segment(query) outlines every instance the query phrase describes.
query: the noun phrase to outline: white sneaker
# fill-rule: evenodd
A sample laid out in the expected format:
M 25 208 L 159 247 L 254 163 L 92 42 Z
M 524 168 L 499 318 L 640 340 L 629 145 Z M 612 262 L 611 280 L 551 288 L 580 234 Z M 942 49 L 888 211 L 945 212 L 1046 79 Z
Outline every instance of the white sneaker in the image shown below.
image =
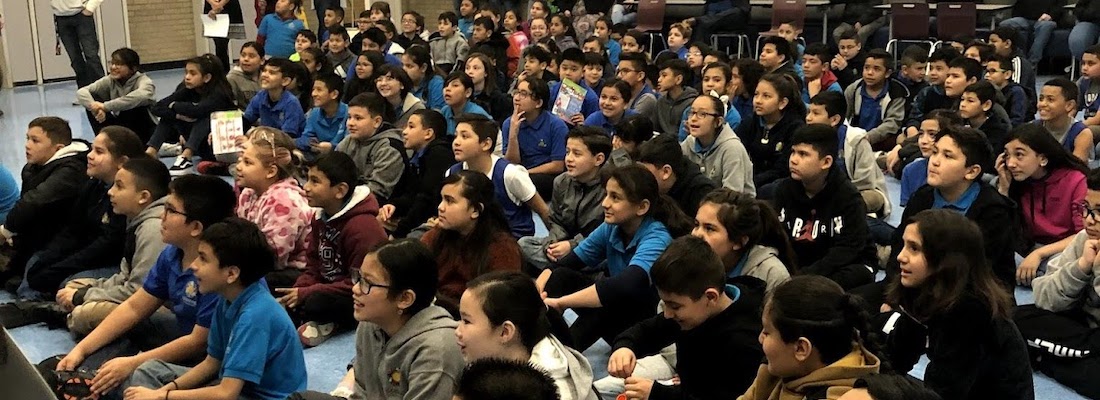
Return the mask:
M 182 151 L 182 146 L 177 143 L 163 143 L 160 147 L 158 151 L 158 157 L 175 157 L 180 155 Z
M 170 175 L 173 176 L 180 176 L 185 175 L 194 174 L 193 162 L 189 159 L 181 156 L 178 156 L 173 164 L 169 169 Z

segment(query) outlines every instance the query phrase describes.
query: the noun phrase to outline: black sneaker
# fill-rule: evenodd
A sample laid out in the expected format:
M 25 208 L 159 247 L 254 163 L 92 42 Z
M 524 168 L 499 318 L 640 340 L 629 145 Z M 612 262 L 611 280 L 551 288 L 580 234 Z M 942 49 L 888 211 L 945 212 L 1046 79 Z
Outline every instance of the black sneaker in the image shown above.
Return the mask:
M 192 161 L 188 158 L 182 156 L 178 156 L 173 164 L 169 169 L 170 175 L 175 176 L 189 175 L 194 173 L 194 168 Z
M 46 302 L 34 301 L 17 301 L 13 303 L 0 304 L 0 326 L 10 329 L 41 322 L 45 322 L 48 318 L 47 313 Z

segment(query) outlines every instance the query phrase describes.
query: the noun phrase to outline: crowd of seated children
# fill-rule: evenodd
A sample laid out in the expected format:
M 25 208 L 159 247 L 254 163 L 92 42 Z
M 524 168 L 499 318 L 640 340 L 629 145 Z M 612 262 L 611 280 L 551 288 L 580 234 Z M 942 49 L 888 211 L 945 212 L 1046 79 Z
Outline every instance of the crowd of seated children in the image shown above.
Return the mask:
M 1035 102 L 1036 73 L 1035 64 L 1029 60 L 1028 56 L 1019 52 L 1021 43 L 1016 43 L 1016 38 L 1020 36 L 1016 28 L 1002 25 L 991 32 L 988 41 L 988 45 L 993 47 L 994 56 L 982 61 L 983 66 L 994 57 L 1006 57 L 1012 65 L 1012 72 L 1011 79 L 1026 88 L 1025 92 L 1030 102 Z
M 377 92 L 377 86 L 375 82 L 379 77 L 379 73 L 385 62 L 381 52 L 375 51 L 363 51 L 357 57 L 354 74 L 349 77 L 342 91 L 342 96 L 341 100 L 344 104 L 348 102 L 357 95 L 366 92 Z
M 49 300 L 66 280 L 76 278 L 97 278 L 111 276 L 118 268 L 118 263 L 122 256 L 126 233 L 126 216 L 114 212 L 108 193 L 121 166 L 130 159 L 144 157 L 141 140 L 132 130 L 118 126 L 110 126 L 104 128 L 96 137 L 87 156 L 86 174 L 89 179 L 83 181 L 69 209 L 50 210 L 67 215 L 60 224 L 49 228 L 59 231 L 25 265 L 23 280 L 16 292 L 20 298 L 31 300 Z
M 501 123 L 501 151 L 507 161 L 525 167 L 540 195 L 549 198 L 554 178 L 564 170 L 565 145 L 568 128 L 564 121 L 549 111 L 552 106 L 551 87 L 541 79 L 530 77 L 518 83 L 513 97 L 514 111 L 510 118 Z
M 386 240 L 387 236 L 378 219 L 379 204 L 367 186 L 358 184 L 358 171 L 350 157 L 342 153 L 335 152 L 321 157 L 311 166 L 303 189 L 310 206 L 319 210 L 312 222 L 305 269 L 290 288 L 276 288 L 279 303 L 287 308 L 298 329 L 302 344 L 306 348 L 319 345 L 335 333 L 353 327 L 350 270 L 360 265 L 366 254 Z
M 811 124 L 798 129 L 791 138 L 790 175 L 778 181 L 773 202 L 780 215 L 780 220 L 785 226 L 795 252 L 802 261 L 799 266 L 800 273 L 829 277 L 846 290 L 874 282 L 874 266 L 878 266 L 875 248 L 871 242 L 863 199 L 859 192 L 835 163 L 838 146 L 837 135 L 832 127 L 822 124 Z
M 16 276 L 21 277 L 27 262 L 33 255 L 43 249 L 58 232 L 56 228 L 69 219 L 67 214 L 55 211 L 71 209 L 81 188 L 88 179 L 86 172 L 90 143 L 74 138 L 68 121 L 57 117 L 46 116 L 33 119 L 28 124 L 24 149 L 27 160 L 20 173 L 22 185 L 19 189 L 19 198 L 11 208 L 0 230 L 1 239 L 12 244 L 13 253 L 5 272 L 1 274 L 5 281 Z
M 1031 282 L 1049 258 L 1062 252 L 1073 240 L 1073 235 L 1083 229 L 1083 217 L 1072 208 L 1084 201 L 1086 193 L 1086 175 L 1089 171 L 1087 165 L 1064 148 L 1042 127 L 1030 124 L 1014 129 L 997 160 L 998 192 L 1016 202 L 1023 224 L 1025 235 L 1017 244 L 1020 254 L 1025 256 L 1016 269 L 1017 283 L 1027 285 Z
M 495 121 L 502 121 L 511 116 L 514 107 L 511 96 L 501 91 L 499 81 L 493 74 L 494 69 L 491 61 L 488 56 L 480 53 L 473 53 L 467 57 L 464 66 L 465 74 L 470 77 L 473 84 L 471 101 L 486 111 Z
M 445 173 L 455 162 L 454 154 L 444 133 L 446 129 L 446 121 L 438 111 L 424 109 L 413 112 L 402 133 L 406 150 L 413 153 L 404 169 L 413 175 L 409 178 L 417 185 L 399 196 L 389 199 L 389 203 L 381 206 L 378 213 L 379 219 L 392 233 L 394 237 L 401 238 L 408 236 L 434 216 L 441 201 L 440 191 Z
M 205 350 L 212 318 L 218 299 L 216 294 L 199 292 L 198 279 L 189 267 L 197 260 L 200 237 L 207 228 L 232 216 L 235 202 L 233 188 L 218 177 L 189 175 L 175 179 L 170 183 L 162 217 L 161 238 L 166 245 L 139 288 L 112 312 L 59 361 L 56 368 L 61 371 L 71 371 L 81 367 L 96 371 L 90 389 L 97 394 L 115 391 L 143 362 L 154 360 L 179 364 L 194 364 Z M 169 312 L 157 311 L 167 306 Z
M 901 82 L 891 78 L 894 70 L 893 56 L 883 50 L 875 49 L 867 53 L 864 64 L 862 78 L 846 88 L 844 94 L 848 103 L 847 118 L 852 126 L 864 129 L 868 140 L 873 148 L 884 150 L 891 148 L 895 143 L 894 138 L 905 118 L 905 105 L 908 101 L 909 91 Z
M 790 174 L 786 164 L 790 153 L 790 139 L 794 131 L 805 125 L 806 104 L 801 101 L 798 81 L 788 75 L 770 73 L 761 77 L 756 87 L 753 103 L 754 112 L 750 118 L 745 118 L 734 131 L 740 136 L 749 153 L 753 168 L 753 181 L 761 197 L 769 198 L 773 191 L 763 188 Z
M 576 248 L 539 274 L 537 281 L 540 291 L 547 294 L 546 305 L 559 311 L 571 309 L 579 315 L 570 328 L 575 349 L 586 349 L 602 337 L 608 341 L 631 325 L 651 315 L 658 300 L 649 283 L 649 272 L 654 262 L 671 240 L 671 235 L 679 236 L 688 233 L 689 220 L 670 199 L 660 194 L 656 180 L 650 172 L 638 165 L 614 169 L 606 184 L 606 196 L 603 202 L 604 223 L 578 244 Z M 607 265 L 607 278 L 598 280 L 579 271 L 583 266 L 594 267 L 602 263 Z
M 239 105 L 235 104 L 235 95 L 218 60 L 209 54 L 189 59 L 186 63 L 183 81 L 172 94 L 160 100 L 153 106 L 152 113 L 160 119 L 152 135 L 147 143 L 146 153 L 155 157 L 163 144 L 175 140 L 179 137 L 187 138 L 182 144 L 182 151 L 170 167 L 170 173 L 175 176 L 191 173 L 194 168 L 193 157 L 198 156 L 205 160 L 213 159 L 213 155 L 208 140 L 211 131 L 209 119 L 211 113 L 238 109 Z
M 1095 151 L 1093 141 L 1093 133 L 1085 124 L 1074 119 L 1081 106 L 1076 103 L 1079 97 L 1078 86 L 1067 79 L 1058 77 L 1047 81 L 1042 87 L 1038 95 L 1038 119 L 1034 122 L 1047 129 L 1062 146 L 1071 152 L 1084 163 L 1093 159 Z
M 306 267 L 311 236 L 311 224 L 314 219 L 314 211 L 309 205 L 303 190 L 297 180 L 299 162 L 293 152 L 296 147 L 288 135 L 272 128 L 261 127 L 252 129 L 248 134 L 236 165 L 236 180 L 240 193 L 237 200 L 236 215 L 257 225 L 267 237 L 276 255 L 275 268 L 264 278 L 273 289 L 291 287 Z
M 404 167 L 408 158 L 401 135 L 401 130 L 393 125 L 393 111 L 386 103 L 383 93 L 362 93 L 348 103 L 347 135 L 336 147 L 336 151 L 350 155 L 358 167 L 362 181 L 369 187 L 380 203 L 385 204 L 389 198 L 402 195 L 408 188 L 410 181 Z
M 261 90 L 260 77 L 264 55 L 262 46 L 252 41 L 243 44 L 241 48 L 237 65 L 231 68 L 226 76 L 234 95 L 235 102 L 238 106 L 245 107 L 250 104 L 253 97 Z
M 566 255 L 603 222 L 603 212 L 601 204 L 605 196 L 602 177 L 602 172 L 607 164 L 612 150 L 611 140 L 603 132 L 591 127 L 579 127 L 571 130 L 567 138 L 565 162 L 566 168 L 564 173 L 555 178 L 553 196 L 550 203 L 553 207 L 550 212 L 547 236 L 524 236 L 518 240 L 525 262 L 538 270 L 544 269 Z
M 593 390 L 593 370 L 583 354 L 563 343 L 554 333 L 554 328 L 540 294 L 530 276 L 517 272 L 498 271 L 487 273 L 471 280 L 462 296 L 459 308 L 460 322 L 454 333 L 466 362 L 471 363 L 493 358 L 527 362 L 545 372 L 553 381 L 560 399 L 581 400 L 595 400 L 599 398 Z
M 880 315 L 879 320 L 889 324 L 885 349 L 894 368 L 900 373 L 907 373 L 922 355 L 927 354 L 929 360 L 924 375 L 925 384 L 945 398 L 969 398 L 984 395 L 1013 399 L 1033 399 L 1034 391 L 1027 346 L 1012 319 L 1013 301 L 1010 294 L 994 275 L 985 256 L 972 250 L 974 246 L 983 242 L 982 231 L 971 219 L 951 210 L 923 210 L 907 219 L 902 236 L 903 247 L 897 257 L 901 273 L 889 280 L 884 311 L 893 311 L 897 317 L 888 314 Z
M 103 127 L 113 125 L 123 126 L 137 133 L 143 141 L 147 141 L 152 134 L 155 124 L 150 113 L 150 107 L 156 103 L 155 94 L 155 86 L 152 80 L 141 71 L 140 56 L 133 49 L 123 47 L 111 53 L 109 75 L 78 89 L 76 95 L 78 103 L 86 109 L 88 120 L 94 132 L 99 132 Z
M 115 309 L 139 289 L 165 246 L 161 234 L 162 220 L 169 183 L 171 179 L 166 166 L 158 160 L 146 157 L 135 157 L 122 164 L 108 193 L 114 214 L 126 217 L 126 230 L 122 258 L 118 272 L 108 277 L 98 278 L 80 278 L 68 280 L 63 288 L 56 293 L 55 299 L 64 311 L 69 313 L 66 320 L 69 331 L 77 335 L 87 335 Z
M 722 186 L 704 175 L 697 164 L 688 161 L 684 155 L 681 146 L 669 135 L 659 135 L 635 147 L 637 155 L 630 156 L 634 162 L 650 171 L 657 181 L 659 191 L 663 195 L 668 195 L 686 215 L 694 214 L 705 195 Z
M 157 359 L 146 361 L 135 370 L 125 384 L 124 394 L 128 399 L 149 398 L 167 398 L 174 396 L 181 398 L 236 398 L 279 399 L 306 388 L 306 369 L 303 351 L 291 320 L 268 290 L 263 278 L 276 267 L 274 252 L 263 232 L 254 223 L 238 218 L 230 218 L 214 224 L 202 232 L 197 247 L 198 257 L 188 268 L 197 279 L 198 292 L 213 295 L 218 299 L 210 317 L 211 321 L 203 361 L 192 367 L 173 364 Z
M 686 122 L 689 135 L 681 144 L 682 151 L 686 160 L 698 165 L 705 176 L 724 187 L 755 196 L 756 190 L 753 181 L 752 162 L 744 145 L 725 119 L 724 103 L 718 98 L 710 95 L 699 95 L 692 104 L 690 114 Z

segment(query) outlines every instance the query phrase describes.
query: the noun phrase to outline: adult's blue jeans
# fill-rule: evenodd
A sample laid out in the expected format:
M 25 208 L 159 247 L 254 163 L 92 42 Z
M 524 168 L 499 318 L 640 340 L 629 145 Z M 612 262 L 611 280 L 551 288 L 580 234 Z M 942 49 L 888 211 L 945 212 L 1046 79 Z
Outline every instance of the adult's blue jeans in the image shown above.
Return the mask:
M 68 56 L 77 82 L 77 87 L 84 87 L 103 77 L 104 71 L 99 53 L 99 45 L 93 16 L 87 16 L 80 13 L 70 16 L 55 16 L 55 24 L 57 33 Z
M 1045 50 L 1053 33 L 1057 25 L 1054 21 L 1043 21 L 1031 20 L 1020 17 L 1015 17 L 1003 21 L 998 25 L 1016 29 L 1017 33 L 1017 37 L 1012 39 L 1016 45 L 1021 51 L 1026 50 L 1028 59 L 1032 65 L 1036 65 L 1042 58 Z M 1030 48 L 1028 48 L 1029 36 L 1031 40 Z
M 1072 55 L 1075 60 L 1080 60 L 1087 48 L 1097 43 L 1100 32 L 1100 25 L 1090 22 L 1078 22 L 1071 31 L 1068 41 L 1069 47 Z

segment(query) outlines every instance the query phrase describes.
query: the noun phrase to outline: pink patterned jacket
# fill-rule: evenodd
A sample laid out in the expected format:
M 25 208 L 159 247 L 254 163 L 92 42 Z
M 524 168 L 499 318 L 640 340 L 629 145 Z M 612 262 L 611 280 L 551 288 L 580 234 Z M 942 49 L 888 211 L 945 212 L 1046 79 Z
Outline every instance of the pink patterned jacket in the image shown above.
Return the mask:
M 304 270 L 306 266 L 308 244 L 310 240 L 311 224 L 314 218 L 314 210 L 309 206 L 302 189 L 294 178 L 287 178 L 272 185 L 263 194 L 257 194 L 255 190 L 248 188 L 241 188 L 236 209 L 237 216 L 256 223 L 276 251 L 276 269 L 292 268 Z

